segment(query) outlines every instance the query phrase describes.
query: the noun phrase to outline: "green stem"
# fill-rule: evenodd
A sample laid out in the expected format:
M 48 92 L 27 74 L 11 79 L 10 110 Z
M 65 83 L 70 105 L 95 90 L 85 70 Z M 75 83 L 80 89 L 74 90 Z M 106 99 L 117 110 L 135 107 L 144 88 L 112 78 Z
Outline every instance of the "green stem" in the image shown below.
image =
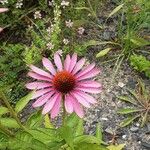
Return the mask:
M 0 91 L 0 97 L 3 101 L 9 110 L 12 116 L 17 122 L 20 127 L 20 128 L 25 129 L 25 128 L 22 124 L 20 120 L 17 115 L 17 114 L 12 107 L 6 97 L 3 91 Z
M 62 122 L 64 126 L 65 124 L 66 112 L 65 108 L 64 97 L 63 95 L 63 109 Z

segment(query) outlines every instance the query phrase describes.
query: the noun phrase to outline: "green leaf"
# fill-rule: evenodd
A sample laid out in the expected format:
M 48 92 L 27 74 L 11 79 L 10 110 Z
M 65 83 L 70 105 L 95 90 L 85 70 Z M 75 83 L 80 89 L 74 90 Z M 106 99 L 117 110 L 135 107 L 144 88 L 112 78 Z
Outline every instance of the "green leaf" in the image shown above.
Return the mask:
M 88 143 L 82 143 L 78 144 L 75 148 L 75 150 L 109 150 L 107 148 L 101 145 L 94 144 Z
M 54 128 L 54 127 L 51 122 L 50 119 L 49 115 L 47 113 L 44 117 L 44 124 L 46 128 Z
M 67 126 L 62 126 L 62 127 L 58 129 L 58 132 L 62 138 L 66 141 L 66 145 L 67 144 L 74 150 L 73 139 L 73 131 L 71 127 Z
M 22 98 L 18 101 L 15 107 L 15 111 L 18 113 L 23 110 L 23 109 L 28 103 L 30 101 L 33 94 L 33 92 L 30 92 L 29 94 Z
M 74 139 L 74 143 L 76 144 L 84 142 L 86 143 L 99 144 L 100 146 L 101 141 L 97 138 L 95 136 L 89 135 L 84 135 L 80 136 L 79 136 L 75 138 Z
M 102 140 L 102 136 L 103 138 L 102 133 L 102 129 L 100 123 L 98 123 L 96 127 L 96 138 L 100 139 L 101 142 Z
M 96 56 L 96 58 L 102 57 L 106 55 L 107 53 L 108 55 L 108 53 L 111 49 L 112 48 L 107 48 L 105 49 L 100 51 Z
M 125 4 L 122 4 L 118 6 L 108 15 L 108 19 L 109 18 L 120 10 L 124 5 Z
M 20 127 L 16 121 L 15 119 L 11 118 L 0 118 L 0 123 L 4 126 L 10 128 L 20 128 Z
M 1 117 L 4 113 L 5 114 L 9 112 L 8 108 L 1 106 L 0 109 L 0 115 Z
M 109 44 L 116 45 L 120 45 L 118 43 L 107 41 L 100 41 L 90 40 L 86 42 L 85 41 L 84 46 L 87 47 L 91 46 L 104 45 Z
M 42 142 L 42 143 L 46 144 L 50 142 L 55 141 L 55 136 L 56 138 L 55 132 L 56 134 L 55 130 L 49 129 L 50 130 L 47 129 L 45 133 L 44 129 L 40 128 L 36 128 L 38 129 L 31 129 L 26 131 L 31 134 L 33 138 L 37 140 Z
M 137 112 L 141 110 L 138 109 L 130 108 L 127 108 L 123 109 L 119 109 L 117 112 L 117 113 L 122 114 L 127 114 Z
M 139 47 L 143 46 L 150 45 L 150 42 L 149 42 L 142 38 L 133 38 L 129 40 L 134 44 Z
M 75 113 L 72 113 L 71 115 L 67 117 L 66 121 L 66 125 L 72 128 L 76 127 L 80 119 Z
M 83 120 L 81 119 L 80 118 L 77 126 L 76 129 L 75 133 L 76 132 L 75 134 L 76 136 L 83 135 L 84 129 L 83 124 Z
M 126 96 L 116 96 L 118 99 L 123 101 L 131 103 L 135 105 L 136 105 L 136 102 L 132 99 Z
M 107 149 L 112 150 L 122 150 L 125 146 L 125 144 L 121 144 L 117 145 L 111 145 L 107 147 Z
M 38 112 L 33 113 L 28 119 L 26 123 L 26 126 L 30 128 L 34 128 L 33 129 L 41 126 L 43 122 L 43 117 L 41 111 L 36 111 Z
M 136 116 L 134 117 L 131 116 L 121 122 L 120 125 L 120 127 L 124 127 L 132 123 L 135 119 L 139 117 L 140 116 Z

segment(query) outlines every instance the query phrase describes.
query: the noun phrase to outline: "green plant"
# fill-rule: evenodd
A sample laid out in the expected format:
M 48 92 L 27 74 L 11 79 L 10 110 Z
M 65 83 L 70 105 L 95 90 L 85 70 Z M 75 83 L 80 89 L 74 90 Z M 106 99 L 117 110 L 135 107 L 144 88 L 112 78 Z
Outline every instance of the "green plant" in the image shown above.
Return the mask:
M 121 150 L 124 146 L 124 144 L 118 145 L 113 145 L 107 146 L 107 145 L 102 139 L 102 131 L 99 125 L 98 124 L 96 130 L 96 134 L 95 136 L 89 135 L 85 135 L 84 132 L 83 124 L 83 120 L 78 117 L 74 114 L 65 117 L 65 124 L 60 127 L 56 129 L 51 123 L 49 116 L 50 115 L 42 116 L 42 115 L 40 110 L 38 110 L 32 114 L 28 117 L 27 121 L 23 122 L 20 121 L 19 116 L 21 112 L 27 104 L 32 96 L 33 93 L 29 93 L 29 94 L 18 101 L 14 109 L 9 103 L 7 98 L 2 90 L 0 92 L 0 98 L 4 104 L 6 106 L 1 106 L 0 109 L 0 149 L 19 150 L 24 150 L 28 149 L 37 150 L 84 150 L 88 149 L 99 150 L 110 150 L 114 149 L 117 150 Z
M 145 58 L 144 56 L 140 55 L 131 55 L 130 58 L 131 67 L 132 65 L 134 69 L 140 72 L 144 72 L 146 76 L 150 78 L 150 61 Z
M 124 127 L 132 123 L 134 120 L 139 119 L 139 120 L 141 123 L 141 127 L 143 127 L 146 123 L 150 121 L 150 95 L 149 90 L 146 89 L 144 83 L 140 80 L 138 80 L 138 85 L 136 90 L 135 91 L 128 89 L 130 96 L 118 96 L 118 99 L 122 101 L 127 102 L 133 105 L 135 107 L 119 109 L 118 112 L 120 114 L 127 115 L 127 119 L 123 120 L 120 124 L 121 127 Z

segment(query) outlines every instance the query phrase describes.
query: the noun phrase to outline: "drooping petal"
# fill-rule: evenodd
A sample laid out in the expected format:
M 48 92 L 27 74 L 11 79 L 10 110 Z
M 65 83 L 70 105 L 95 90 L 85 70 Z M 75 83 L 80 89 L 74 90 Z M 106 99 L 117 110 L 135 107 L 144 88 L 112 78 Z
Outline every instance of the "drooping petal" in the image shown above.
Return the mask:
M 90 93 L 96 93 L 94 94 L 99 93 L 102 91 L 101 88 L 93 88 L 89 87 L 91 88 L 86 87 L 84 88 L 85 87 L 79 88 L 81 87 L 76 87 L 75 90 L 77 90 L 81 91 L 79 90 Z
M 49 112 L 53 107 L 57 99 L 60 94 L 58 93 L 56 93 L 48 100 L 43 109 L 42 114 L 45 114 Z
M 4 31 L 2 30 L 4 29 L 0 27 L 0 32 Z
M 45 88 L 47 89 L 42 89 L 34 92 L 32 96 L 32 99 L 34 99 L 43 95 L 47 93 L 52 91 L 54 89 L 52 88 Z
M 72 72 L 74 74 L 78 72 L 83 66 L 85 62 L 85 59 L 83 57 L 82 59 L 78 61 L 74 68 Z
M 33 72 L 29 72 L 28 75 L 29 76 L 33 78 L 38 80 L 49 81 L 50 83 L 51 79 L 50 78 L 43 76 Z
M 8 11 L 8 8 L 0 8 L 0 13 L 2 13 Z
M 56 71 L 53 65 L 50 60 L 44 57 L 42 60 L 43 66 L 53 75 L 57 74 L 56 73 Z
M 47 77 L 51 79 L 52 77 L 52 75 L 51 75 L 45 71 L 33 65 L 30 65 L 30 67 L 32 70 L 34 72 L 40 75 Z
M 35 101 L 32 105 L 34 107 L 39 107 L 45 104 L 55 92 L 56 91 L 52 91 L 42 96 Z
M 93 64 L 91 64 L 86 67 L 81 71 L 78 73 L 77 72 L 76 78 L 78 78 L 84 75 L 92 70 L 95 66 L 94 62 Z
M 70 55 L 67 55 L 65 60 L 64 63 L 64 68 L 67 72 L 69 70 L 70 62 L 71 60 Z
M 86 81 L 82 81 L 77 83 L 77 86 L 80 87 L 96 87 L 94 88 L 102 87 L 102 85 L 98 82 L 90 80 Z
M 89 72 L 77 78 L 78 81 L 84 80 L 90 78 L 92 78 L 99 74 L 101 71 L 99 69 L 95 68 L 93 69 Z
M 51 111 L 51 118 L 55 118 L 58 114 L 60 109 L 61 103 L 61 97 L 62 99 L 61 95 L 60 93 L 56 101 L 55 102 L 55 103 Z
M 70 93 L 72 94 L 71 95 L 76 98 L 79 103 L 88 108 L 90 108 L 90 104 L 80 95 L 76 92 L 74 91 Z
M 77 55 L 78 54 L 74 53 L 71 59 L 71 60 L 69 68 L 69 72 L 71 72 L 75 66 L 77 62 Z
M 48 87 L 51 87 L 52 85 L 52 83 L 44 82 L 30 82 L 32 83 L 27 83 L 26 86 L 27 89 L 40 89 Z
M 71 99 L 72 98 L 68 95 L 66 95 L 65 98 L 65 108 L 68 113 L 72 113 L 73 111 L 73 105 Z
M 54 60 L 55 64 L 57 67 L 58 71 L 62 71 L 63 67 L 62 68 L 62 63 L 60 57 L 58 53 L 55 53 L 54 56 Z
M 94 99 L 96 98 L 94 98 L 88 94 L 87 94 L 84 92 L 80 91 L 76 91 L 76 92 L 90 103 L 93 104 L 97 103 L 98 102 Z
M 70 95 L 73 106 L 73 108 L 76 114 L 81 118 L 83 118 L 84 114 L 83 108 L 81 107 L 79 103 L 75 98 Z

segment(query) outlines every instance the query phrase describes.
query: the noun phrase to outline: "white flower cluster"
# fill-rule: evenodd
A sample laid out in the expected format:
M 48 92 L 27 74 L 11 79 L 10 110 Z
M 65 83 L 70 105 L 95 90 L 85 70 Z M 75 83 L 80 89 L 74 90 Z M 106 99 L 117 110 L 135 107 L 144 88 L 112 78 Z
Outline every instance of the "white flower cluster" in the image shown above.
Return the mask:
M 50 42 L 46 44 L 48 50 L 49 48 L 50 50 L 54 48 L 54 45 Z
M 83 27 L 79 27 L 78 29 L 78 33 L 81 35 L 84 33 L 85 29 Z
M 34 19 L 41 19 L 42 17 L 42 16 L 40 11 L 36 11 L 34 14 Z
M 18 2 L 16 4 L 16 8 L 22 8 L 23 4 L 23 0 L 18 0 Z
M 69 6 L 69 2 L 64 0 L 61 2 L 61 6 L 64 8 L 67 6 Z
M 0 0 L 0 3 L 3 5 L 8 4 L 8 0 Z

